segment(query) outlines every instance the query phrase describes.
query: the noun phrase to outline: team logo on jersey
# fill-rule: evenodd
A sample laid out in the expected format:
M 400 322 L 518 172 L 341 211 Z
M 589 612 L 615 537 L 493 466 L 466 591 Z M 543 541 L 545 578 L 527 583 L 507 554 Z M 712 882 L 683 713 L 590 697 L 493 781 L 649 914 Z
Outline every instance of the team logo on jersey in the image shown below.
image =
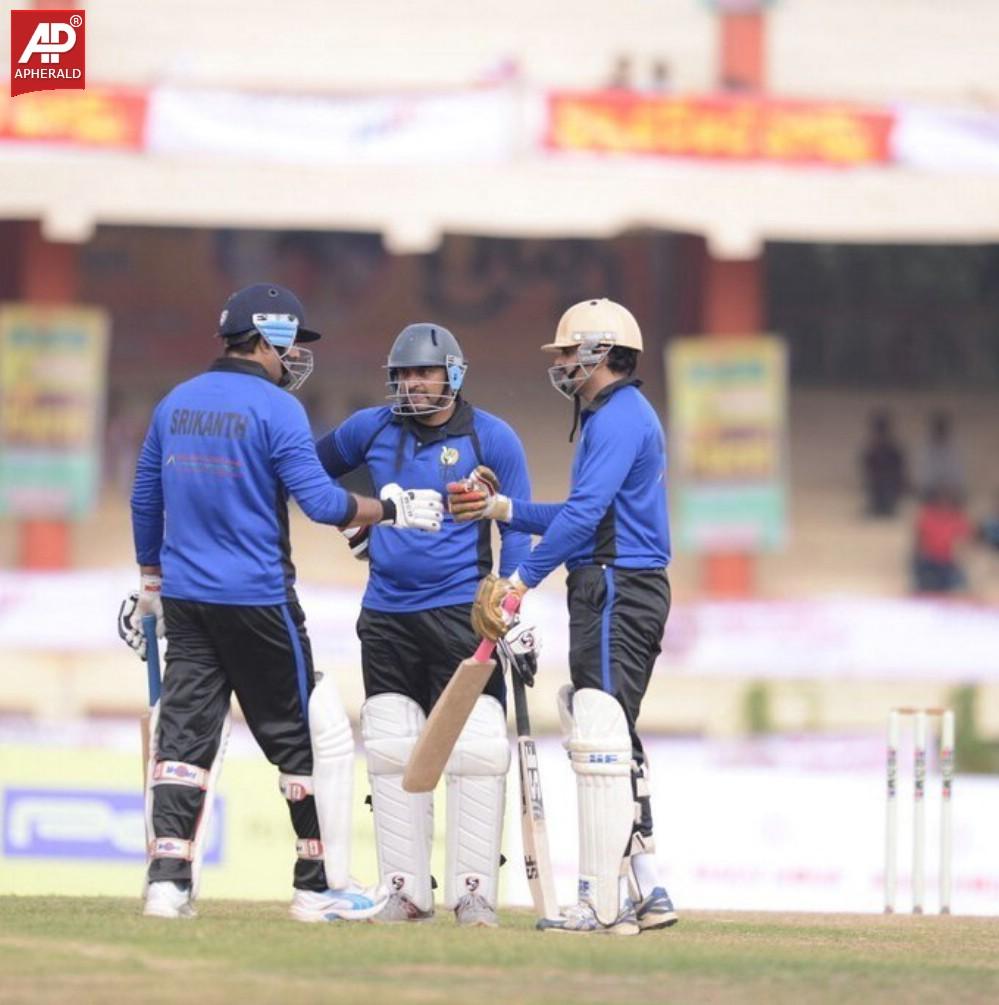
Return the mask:
M 460 453 L 456 448 L 445 445 L 442 447 L 439 459 L 440 463 L 441 476 L 445 482 L 453 479 L 454 475 L 454 468 L 460 458 Z

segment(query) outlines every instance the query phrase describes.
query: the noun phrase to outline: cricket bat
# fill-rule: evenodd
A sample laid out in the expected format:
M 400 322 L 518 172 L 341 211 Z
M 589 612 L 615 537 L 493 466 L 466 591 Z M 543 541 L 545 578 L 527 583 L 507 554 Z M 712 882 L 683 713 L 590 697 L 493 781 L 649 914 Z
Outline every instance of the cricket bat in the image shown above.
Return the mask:
M 145 790 L 147 778 L 151 743 L 151 712 L 160 698 L 161 682 L 158 641 L 156 631 L 156 615 L 148 614 L 142 617 L 142 628 L 146 641 L 146 660 L 148 684 L 148 710 L 140 716 L 140 727 L 142 746 L 143 789 Z
M 546 822 L 536 748 L 532 737 L 524 684 L 516 672 L 511 672 L 514 698 L 521 800 L 522 839 L 525 871 L 537 918 L 557 920 L 560 916 L 550 858 Z
M 404 772 L 402 786 L 405 791 L 415 793 L 432 791 L 436 786 L 458 738 L 478 698 L 487 684 L 496 664 L 492 657 L 496 642 L 483 638 L 473 656 L 462 661 L 435 704 L 415 745 Z M 521 598 L 512 592 L 504 600 L 503 607 L 511 615 L 516 613 Z

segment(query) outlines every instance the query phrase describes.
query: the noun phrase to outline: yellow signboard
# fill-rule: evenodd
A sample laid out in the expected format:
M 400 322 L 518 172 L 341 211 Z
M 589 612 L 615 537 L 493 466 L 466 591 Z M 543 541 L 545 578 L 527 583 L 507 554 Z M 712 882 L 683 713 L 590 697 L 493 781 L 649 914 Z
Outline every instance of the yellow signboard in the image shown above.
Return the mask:
M 109 332 L 108 314 L 99 308 L 9 304 L 0 306 L 0 516 L 65 518 L 84 515 L 93 507 L 99 486 Z
M 786 464 L 787 363 L 784 342 L 775 336 L 731 337 L 702 337 L 676 339 L 666 351 L 669 391 L 671 484 L 677 533 L 682 549 L 689 551 L 767 551 L 781 547 L 786 529 Z

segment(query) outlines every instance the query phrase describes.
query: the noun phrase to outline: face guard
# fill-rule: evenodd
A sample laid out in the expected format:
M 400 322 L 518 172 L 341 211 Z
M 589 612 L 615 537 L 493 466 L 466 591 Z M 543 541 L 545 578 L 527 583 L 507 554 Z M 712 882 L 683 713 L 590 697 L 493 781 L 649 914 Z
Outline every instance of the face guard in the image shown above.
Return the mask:
M 255 330 L 261 335 L 276 352 L 282 364 L 283 372 L 280 386 L 290 391 L 295 391 L 303 385 L 314 369 L 314 359 L 311 350 L 295 345 L 299 327 L 299 319 L 291 314 L 277 314 L 255 313 L 252 318 Z
M 404 416 L 418 416 L 436 413 L 447 409 L 454 403 L 462 385 L 468 365 L 458 356 L 446 355 L 444 366 L 446 379 L 441 385 L 441 392 L 435 402 L 417 403 L 412 400 L 409 388 L 410 381 L 400 380 L 398 375 L 400 368 L 387 366 L 388 374 L 387 386 L 389 390 L 387 398 L 391 403 L 391 410 L 393 414 Z M 436 367 L 440 364 L 427 364 Z
M 569 400 L 575 399 L 582 387 L 609 353 L 611 346 L 598 341 L 599 335 L 585 337 L 579 344 L 576 358 L 567 362 L 554 364 L 547 369 L 552 386 L 561 394 Z

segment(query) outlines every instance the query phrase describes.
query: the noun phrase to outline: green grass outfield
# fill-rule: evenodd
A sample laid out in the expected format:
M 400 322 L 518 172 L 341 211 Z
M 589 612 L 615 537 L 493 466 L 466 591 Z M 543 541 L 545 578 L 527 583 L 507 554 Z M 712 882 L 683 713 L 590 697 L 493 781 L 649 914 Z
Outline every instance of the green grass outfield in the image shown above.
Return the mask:
M 196 921 L 157 921 L 140 918 L 137 899 L 4 897 L 0 899 L 0 1002 L 5 1003 L 222 1003 L 428 1003 L 432 1002 L 537 1003 L 755 1002 L 828 1003 L 999 1002 L 999 919 L 936 917 L 687 912 L 675 928 L 631 938 L 545 935 L 532 930 L 533 918 L 521 911 L 505 911 L 501 930 L 458 930 L 444 911 L 431 924 L 381 926 L 373 924 L 302 925 L 287 920 L 283 903 L 204 901 Z

